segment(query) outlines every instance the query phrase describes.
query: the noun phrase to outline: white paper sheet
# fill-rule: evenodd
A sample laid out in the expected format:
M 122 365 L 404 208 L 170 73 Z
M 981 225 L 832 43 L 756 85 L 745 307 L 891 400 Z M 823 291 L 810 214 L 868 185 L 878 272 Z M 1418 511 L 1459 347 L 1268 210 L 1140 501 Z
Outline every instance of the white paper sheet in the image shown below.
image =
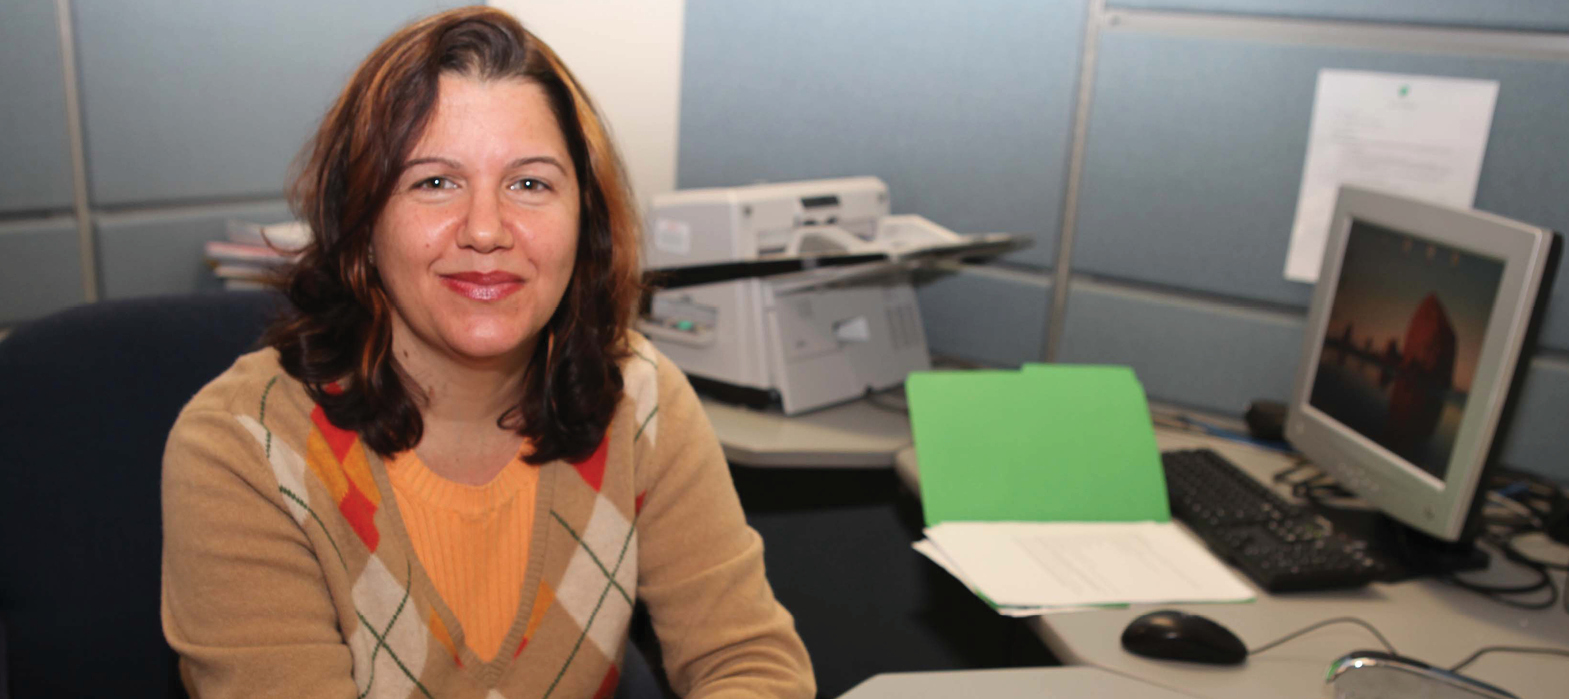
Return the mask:
M 1358 71 L 1322 70 L 1318 76 L 1302 180 L 1285 268 L 1286 279 L 1309 282 L 1317 280 L 1339 185 L 1350 184 L 1458 207 L 1469 207 L 1473 204 L 1499 87 L 1498 81 L 1402 75 Z
M 931 540 L 922 540 L 912 544 L 912 548 L 952 575 L 974 593 L 980 596 L 978 589 L 955 564 L 951 562 Z M 1001 615 L 1020 618 L 1080 611 L 1092 611 L 1106 608 L 1106 605 L 1094 606 L 992 606 Z
M 998 606 L 1073 606 L 1136 603 L 1249 601 L 1255 597 L 1251 589 L 1200 544 L 1173 523 L 1030 523 L 948 522 L 926 529 L 926 535 L 972 587 Z

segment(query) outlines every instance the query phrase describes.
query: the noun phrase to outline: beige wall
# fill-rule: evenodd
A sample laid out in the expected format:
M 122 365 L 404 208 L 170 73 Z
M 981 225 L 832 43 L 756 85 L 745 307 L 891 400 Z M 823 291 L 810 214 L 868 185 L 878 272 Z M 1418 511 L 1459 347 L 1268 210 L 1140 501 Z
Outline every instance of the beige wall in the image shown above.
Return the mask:
M 550 44 L 587 89 L 609 123 L 630 173 L 633 188 L 646 209 L 650 196 L 675 189 L 684 0 L 491 0 L 489 4 L 513 13 L 534 33 Z

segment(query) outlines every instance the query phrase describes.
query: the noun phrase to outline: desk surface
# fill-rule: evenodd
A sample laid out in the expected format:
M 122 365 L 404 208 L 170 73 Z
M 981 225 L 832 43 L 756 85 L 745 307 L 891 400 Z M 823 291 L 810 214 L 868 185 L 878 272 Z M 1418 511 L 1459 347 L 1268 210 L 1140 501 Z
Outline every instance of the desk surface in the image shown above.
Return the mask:
M 955 697 L 981 697 L 1005 699 L 1112 697 L 1119 699 L 1190 699 L 1191 695 L 1178 693 L 1096 668 L 1084 667 L 1057 667 L 1051 668 L 1006 669 L 940 672 L 893 673 L 874 676 L 843 695 L 839 699 L 949 699 Z
M 1402 654 L 1448 668 L 1482 646 L 1505 645 L 1569 647 L 1569 615 L 1560 604 L 1543 612 L 1518 610 L 1434 580 L 1418 580 L 1392 585 L 1376 584 L 1364 590 L 1280 595 L 1262 593 L 1255 603 L 1232 605 L 1137 605 L 1124 609 L 1059 614 L 1034 618 L 1030 624 L 1063 663 L 1092 665 L 1173 689 L 1208 697 L 1246 699 L 1261 697 L 1322 697 L 1325 674 L 1332 660 L 1357 649 L 1382 649 L 1377 640 L 1361 627 L 1345 624 L 1325 627 L 1262 654 L 1239 667 L 1217 667 L 1144 659 L 1121 649 L 1120 632 L 1136 616 L 1158 608 L 1176 608 L 1211 617 L 1236 633 L 1251 648 L 1316 622 L 1339 616 L 1356 616 L 1376 626 Z M 1462 672 L 1515 693 L 1524 699 L 1562 696 L 1569 685 L 1569 658 L 1535 655 L 1489 654 Z M 1243 444 L 1171 430 L 1157 429 L 1157 440 L 1163 450 L 1202 447 L 1214 449 L 1262 480 L 1291 462 L 1285 456 Z M 1495 554 L 1492 569 L 1469 579 L 1496 583 L 1531 580 Z M 916 479 L 913 451 L 902 452 L 896 466 L 908 484 Z M 1538 546 L 1553 559 L 1569 558 L 1565 548 L 1542 540 L 1521 542 Z M 1565 580 L 1561 573 L 1556 577 L 1561 589 Z
M 892 466 L 897 453 L 912 444 L 909 420 L 902 411 L 892 411 L 863 399 L 793 417 L 786 417 L 777 410 L 755 410 L 704 397 L 702 403 L 729 461 L 750 466 L 777 467 L 810 467 L 867 468 Z

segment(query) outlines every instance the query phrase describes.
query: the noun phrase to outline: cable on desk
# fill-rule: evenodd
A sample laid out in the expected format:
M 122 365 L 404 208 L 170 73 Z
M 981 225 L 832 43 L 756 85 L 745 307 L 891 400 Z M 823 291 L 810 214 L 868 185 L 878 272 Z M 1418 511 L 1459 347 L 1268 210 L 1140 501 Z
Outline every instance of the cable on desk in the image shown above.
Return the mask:
M 1562 598 L 1565 611 L 1569 613 L 1569 591 L 1561 592 L 1551 577 L 1550 570 L 1569 570 L 1569 565 L 1538 559 L 1525 554 L 1514 543 L 1519 536 L 1545 531 L 1550 514 L 1563 505 L 1565 495 L 1558 486 L 1539 476 L 1507 468 L 1500 468 L 1489 477 L 1486 499 L 1489 504 L 1507 511 L 1508 517 L 1499 517 L 1497 512 L 1483 514 L 1484 522 L 1479 540 L 1492 545 L 1508 560 L 1534 572 L 1537 580 L 1529 583 L 1510 585 L 1495 585 L 1469 581 L 1454 573 L 1442 574 L 1439 579 L 1511 607 L 1530 610 L 1550 609 Z M 1274 474 L 1272 481 L 1290 485 L 1293 495 L 1318 507 L 1328 507 L 1322 499 L 1352 495 L 1336 484 L 1333 477 L 1300 458 L 1296 462 Z M 1544 589 L 1548 591 L 1545 600 L 1521 601 L 1515 597 L 1537 593 Z M 1292 480 L 1293 476 L 1310 469 L 1310 475 Z
M 1548 609 L 1554 606 L 1560 598 L 1560 591 L 1548 571 L 1551 564 L 1530 557 L 1520 552 L 1513 542 L 1518 536 L 1539 531 L 1529 525 L 1518 525 L 1496 522 L 1487 522 L 1485 531 L 1479 538 L 1493 546 L 1508 560 L 1535 573 L 1537 578 L 1534 582 L 1514 585 L 1493 585 L 1469 581 L 1454 573 L 1445 574 L 1439 579 L 1462 588 L 1482 595 L 1502 604 L 1519 609 L 1534 610 Z M 1544 589 L 1548 591 L 1546 599 L 1535 601 L 1521 601 L 1513 597 L 1536 593 Z
M 1355 497 L 1356 496 L 1339 485 L 1332 476 L 1319 469 L 1304 457 L 1299 456 L 1292 465 L 1278 471 L 1272 477 L 1272 482 L 1289 486 L 1294 497 L 1306 501 L 1315 506 L 1323 506 L 1323 500 Z M 1312 470 L 1308 476 L 1294 480 L 1290 477 L 1304 470 Z
M 1392 644 L 1371 624 L 1361 619 L 1353 617 L 1339 617 L 1318 622 L 1249 651 L 1249 657 L 1259 654 L 1317 629 L 1339 623 L 1349 623 L 1359 625 L 1371 632 L 1391 655 L 1399 655 Z M 1463 660 L 1448 669 L 1455 674 L 1481 657 L 1490 653 L 1512 653 L 1554 655 L 1569 657 L 1569 649 L 1545 647 L 1503 646 L 1488 646 L 1479 649 Z
M 1373 626 L 1369 623 L 1356 617 L 1338 617 L 1318 622 L 1302 629 L 1293 632 L 1276 640 L 1249 651 L 1250 657 L 1271 649 L 1314 630 L 1337 623 L 1352 623 L 1363 627 L 1372 633 L 1392 655 L 1399 655 L 1392 644 Z
M 1276 472 L 1272 477 L 1272 482 L 1277 484 L 1286 483 L 1291 483 L 1290 477 L 1303 470 L 1312 469 L 1317 473 L 1321 473 L 1305 456 L 1298 456 L 1292 464 Z
M 1457 672 L 1487 653 L 1498 652 L 1559 655 L 1569 657 L 1569 649 L 1541 647 L 1495 646 L 1488 646 L 1478 650 L 1464 660 L 1449 668 L 1449 672 Z
M 1506 558 L 1534 572 L 1538 576 L 1535 582 L 1516 585 L 1492 585 L 1468 581 L 1453 573 L 1444 574 L 1440 579 L 1456 586 L 1479 594 L 1501 604 L 1519 609 L 1530 610 L 1540 610 L 1552 608 L 1560 598 L 1560 591 L 1545 566 L 1540 562 L 1525 556 L 1517 550 L 1509 539 L 1498 539 L 1489 534 L 1486 540 L 1493 544 Z M 1540 601 L 1526 602 L 1513 598 L 1547 589 L 1547 598 Z M 1569 611 L 1569 597 L 1566 597 L 1566 611 Z
M 1538 530 L 1545 529 L 1545 523 L 1534 508 L 1503 494 L 1500 490 L 1486 492 L 1487 501 L 1504 508 L 1521 517 L 1533 529 Z
M 1525 566 L 1547 570 L 1569 570 L 1569 565 L 1549 561 L 1532 557 L 1519 550 L 1514 544 L 1515 540 L 1524 535 L 1541 532 L 1535 531 L 1516 531 L 1490 541 L 1501 550 L 1508 559 Z
M 1522 535 L 1545 532 L 1547 521 L 1555 507 L 1561 507 L 1565 496 L 1558 486 L 1539 476 L 1502 467 L 1489 478 L 1487 501 L 1508 511 L 1510 519 L 1493 515 L 1486 517 L 1481 539 L 1493 545 L 1507 560 L 1535 572 L 1538 579 L 1533 583 L 1518 585 L 1486 585 L 1464 580 L 1452 574 L 1444 577 L 1447 581 L 1513 607 L 1532 610 L 1549 609 L 1563 598 L 1565 611 L 1569 613 L 1569 592 L 1561 591 L 1551 578 L 1550 570 L 1569 570 L 1569 566 L 1532 557 L 1519 550 L 1514 541 Z M 1546 600 L 1523 602 L 1509 597 L 1537 592 L 1544 589 L 1548 590 Z
M 1307 501 L 1315 505 L 1320 505 L 1325 500 L 1351 498 L 1356 495 L 1342 487 L 1329 474 L 1321 474 L 1316 477 L 1293 483 L 1291 487 L 1293 496 Z
M 1542 569 L 1531 568 L 1540 576 L 1538 582 L 1516 586 L 1494 586 L 1466 581 L 1452 573 L 1444 575 L 1441 579 L 1464 589 L 1480 594 L 1501 604 L 1519 609 L 1530 610 L 1540 610 L 1552 608 L 1560 598 L 1557 586 L 1552 582 L 1548 573 Z M 1548 589 L 1548 599 L 1532 602 L 1525 602 L 1512 598 L 1519 595 L 1529 594 L 1543 589 Z
M 868 391 L 865 395 L 865 402 L 872 407 L 889 412 L 901 414 L 908 414 L 908 400 L 903 397 L 895 398 L 892 394 L 896 389 L 883 392 L 874 392 Z

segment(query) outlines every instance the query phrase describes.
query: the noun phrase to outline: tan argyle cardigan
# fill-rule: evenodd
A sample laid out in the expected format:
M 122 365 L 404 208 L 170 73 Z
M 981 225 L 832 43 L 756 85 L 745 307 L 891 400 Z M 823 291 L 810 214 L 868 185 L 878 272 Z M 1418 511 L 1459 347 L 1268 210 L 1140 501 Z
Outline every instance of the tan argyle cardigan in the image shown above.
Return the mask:
M 558 699 L 608 697 L 615 687 L 634 599 L 649 608 L 674 688 L 688 697 L 811 697 L 815 691 L 809 662 L 789 614 L 777 603 L 765 579 L 760 538 L 746 524 L 715 437 L 685 377 L 642 337 L 632 338 L 637 355 L 623 367 L 626 390 L 604 441 L 592 457 L 580 463 L 552 462 L 541 467 L 535 519 L 520 607 L 500 653 L 487 664 L 465 645 L 463 630 L 420 566 L 399 515 L 382 460 L 350 433 L 331 425 L 297 382 L 282 372 L 272 349 L 246 355 L 199 393 L 182 412 L 166 446 L 163 481 L 165 532 L 162 613 L 166 637 L 180 655 L 183 680 L 197 697 Z

